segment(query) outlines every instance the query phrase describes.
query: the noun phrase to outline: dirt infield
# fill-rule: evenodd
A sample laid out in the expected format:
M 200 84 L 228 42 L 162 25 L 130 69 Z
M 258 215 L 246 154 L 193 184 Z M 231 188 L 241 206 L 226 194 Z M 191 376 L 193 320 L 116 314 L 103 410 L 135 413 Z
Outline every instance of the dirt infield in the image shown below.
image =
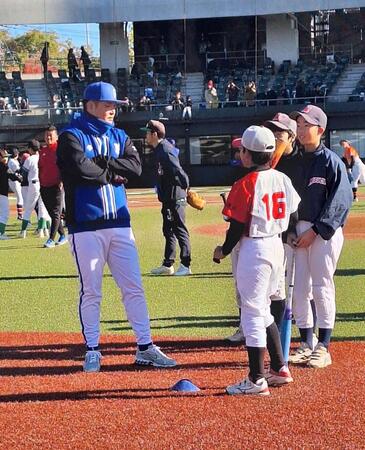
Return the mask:
M 365 215 L 351 215 L 347 221 L 344 230 L 345 238 L 350 239 L 365 239 Z M 215 224 L 210 224 L 193 228 L 193 232 L 195 233 L 208 235 L 219 236 L 223 238 L 228 227 L 228 224 L 224 222 L 220 222 Z
M 106 336 L 101 347 L 104 356 L 102 370 L 100 374 L 84 374 L 81 370 L 83 351 L 79 335 L 61 334 L 41 334 L 1 333 L 0 392 L 1 449 L 31 449 L 35 448 L 76 449 L 264 449 L 358 449 L 365 448 L 364 435 L 365 412 L 362 401 L 365 397 L 365 343 L 345 342 L 333 343 L 331 348 L 334 364 L 326 369 L 316 371 L 305 368 L 293 368 L 294 383 L 282 388 L 271 388 L 271 397 L 259 398 L 229 397 L 223 393 L 226 385 L 241 379 L 247 368 L 246 354 L 238 347 L 228 346 L 224 341 L 202 340 L 164 340 L 160 342 L 162 348 L 178 360 L 179 368 L 166 370 L 147 369 L 141 370 L 133 365 L 135 348 L 131 339 Z M 180 378 L 189 378 L 202 389 L 198 394 L 176 394 L 168 389 Z

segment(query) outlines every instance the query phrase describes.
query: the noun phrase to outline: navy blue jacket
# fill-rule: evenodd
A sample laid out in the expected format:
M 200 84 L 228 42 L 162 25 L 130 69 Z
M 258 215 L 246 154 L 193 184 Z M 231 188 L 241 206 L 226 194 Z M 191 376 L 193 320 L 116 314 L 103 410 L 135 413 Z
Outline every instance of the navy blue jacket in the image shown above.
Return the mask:
M 328 240 L 332 237 L 335 231 L 344 224 L 352 204 L 353 196 L 351 186 L 349 182 L 345 166 L 339 157 L 321 143 L 315 152 L 304 153 L 297 159 L 298 163 L 293 179 L 293 184 L 301 198 L 298 210 L 298 218 L 301 220 L 312 222 L 314 226 L 314 230 L 320 234 L 324 240 Z
M 189 180 L 187 175 L 181 167 L 175 148 L 170 142 L 164 139 L 153 149 L 157 164 L 157 180 L 156 187 L 159 201 L 163 203 L 169 203 L 186 198 L 186 190 L 189 186 Z

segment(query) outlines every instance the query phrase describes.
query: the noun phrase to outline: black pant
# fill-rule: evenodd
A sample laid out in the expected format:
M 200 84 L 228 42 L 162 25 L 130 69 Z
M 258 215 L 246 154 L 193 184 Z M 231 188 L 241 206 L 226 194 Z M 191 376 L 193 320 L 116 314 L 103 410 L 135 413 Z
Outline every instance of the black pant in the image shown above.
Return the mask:
M 163 234 L 166 239 L 163 265 L 169 267 L 174 263 L 176 255 L 176 240 L 178 241 L 180 248 L 180 259 L 182 264 L 187 267 L 190 267 L 191 255 L 189 233 L 185 224 L 185 216 L 186 200 L 178 200 L 177 202 L 171 203 L 163 203 L 161 211 L 163 219 Z
M 55 240 L 55 237 L 57 230 L 60 236 L 65 234 L 61 219 L 62 205 L 62 192 L 61 188 L 57 185 L 49 187 L 40 187 L 41 197 L 50 216 L 52 221 L 51 224 L 50 239 Z

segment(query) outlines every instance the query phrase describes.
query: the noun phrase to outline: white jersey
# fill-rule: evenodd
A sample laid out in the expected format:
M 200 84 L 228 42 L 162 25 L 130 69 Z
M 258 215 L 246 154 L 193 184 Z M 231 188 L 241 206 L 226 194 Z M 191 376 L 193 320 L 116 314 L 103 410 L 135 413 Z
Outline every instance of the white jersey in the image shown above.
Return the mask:
M 14 158 L 10 158 L 8 161 L 8 168 L 10 173 L 14 173 L 16 172 L 20 169 L 20 165 L 18 160 Z
M 247 225 L 245 234 L 250 237 L 267 237 L 279 234 L 287 230 L 289 223 L 289 219 L 291 214 L 296 211 L 300 202 L 300 197 L 294 189 L 290 180 L 286 175 L 273 169 L 254 171 L 248 174 L 233 185 L 227 200 L 226 206 L 223 211 L 223 215 Z
M 23 166 L 26 171 L 28 171 L 28 182 L 30 183 L 34 181 L 39 181 L 39 172 L 38 165 L 39 157 L 38 153 L 36 153 L 27 158 Z

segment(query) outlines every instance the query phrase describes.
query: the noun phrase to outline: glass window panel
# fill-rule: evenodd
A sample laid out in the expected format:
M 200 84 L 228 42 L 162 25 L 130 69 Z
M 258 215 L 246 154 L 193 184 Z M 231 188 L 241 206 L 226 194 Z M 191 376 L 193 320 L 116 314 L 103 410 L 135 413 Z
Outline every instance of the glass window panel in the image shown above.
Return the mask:
M 224 136 L 206 136 L 190 138 L 190 160 L 192 165 L 224 165 L 229 163 L 231 155 L 231 136 L 226 135 Z

